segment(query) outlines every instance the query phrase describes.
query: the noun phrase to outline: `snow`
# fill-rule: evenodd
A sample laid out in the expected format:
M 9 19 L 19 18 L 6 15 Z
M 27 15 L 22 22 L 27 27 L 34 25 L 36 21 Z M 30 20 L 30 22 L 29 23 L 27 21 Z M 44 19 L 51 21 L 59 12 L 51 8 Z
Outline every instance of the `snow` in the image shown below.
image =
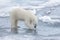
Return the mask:
M 60 11 L 59 10 L 60 10 L 60 6 L 57 5 L 60 5 L 60 0 L 48 0 L 48 1 L 44 2 L 44 0 L 41 1 L 41 4 L 39 4 L 37 3 L 38 1 L 36 2 L 36 1 L 34 2 L 33 5 L 27 5 L 27 4 L 23 4 L 24 6 L 21 7 L 24 7 L 24 8 L 29 9 L 30 8 L 30 10 L 28 10 L 34 12 L 35 15 L 37 15 L 37 17 L 40 18 L 38 19 L 38 25 L 36 29 L 36 31 L 31 30 L 33 31 L 27 29 L 26 25 L 25 26 L 23 22 L 20 23 L 19 21 L 18 26 L 20 27 L 18 28 L 18 33 L 16 34 L 11 33 L 11 31 L 10 31 L 10 21 L 8 16 L 9 16 L 9 12 L 11 10 L 11 8 L 16 6 L 21 6 L 20 3 L 17 2 L 17 3 L 11 0 L 0 0 L 0 40 L 60 40 L 60 16 L 57 15 L 60 15 Z M 34 4 L 35 2 L 38 4 L 37 6 L 34 6 Z M 46 13 L 45 12 L 43 16 L 41 14 L 43 14 L 43 12 L 47 11 Z M 50 9 L 50 7 L 55 10 L 49 10 Z M 29 4 L 30 1 L 29 2 L 27 0 L 28 4 Z M 47 7 L 49 7 L 48 9 L 46 9 Z M 56 9 L 55 6 L 57 6 Z M 38 13 L 38 11 L 40 12 Z M 41 10 L 43 10 L 41 11 Z M 16 1 L 16 0 L 15 0 Z M 32 2 L 31 2 L 32 3 Z M 27 6 L 26 6 L 27 5 Z M 45 8 L 45 9 L 44 8 Z M 33 11 L 32 10 L 33 10 Z M 47 13 L 47 14 L 46 14 Z
M 41 40 L 39 39 L 44 40 L 52 40 L 50 39 L 56 40 L 60 40 L 60 26 L 59 28 L 60 24 L 60 23 L 55 22 L 58 24 L 53 24 L 49 23 L 51 24 L 45 23 L 42 21 L 42 23 L 39 19 L 38 25 L 36 29 L 36 31 L 32 30 L 30 30 L 25 26 L 23 22 L 19 22 L 18 25 L 19 23 L 18 27 L 19 25 L 18 32 L 19 33 L 15 34 L 11 33 L 10 28 L 10 24 L 9 17 L 2 17 L 4 18 L 0 17 L 0 40 Z M 48 17 L 47 16 L 47 18 L 48 18 Z M 52 20 L 52 22 L 53 22 L 53 21 Z M 58 25 L 58 26 L 57 27 L 57 25 Z
M 47 7 L 48 6 L 49 7 L 56 6 L 60 5 L 60 0 L 49 0 L 48 2 L 44 3 L 43 2 L 43 6 Z
M 1 5 L 0 9 L 1 7 L 0 12 L 1 15 L 0 16 L 6 16 L 4 15 L 9 16 L 9 15 L 8 12 L 9 14 L 8 9 L 9 11 L 11 7 L 12 8 L 14 6 L 19 6 L 19 4 L 13 2 L 12 4 L 12 0 L 7 0 L 3 1 L 5 0 L 0 0 L 0 7 Z M 41 10 L 42 8 L 54 6 L 60 5 L 60 0 L 49 0 L 46 2 L 44 2 L 40 1 L 42 2 L 41 5 L 39 5 L 35 7 L 31 6 L 33 7 L 29 7 L 29 8 L 33 8 L 33 10 L 34 14 L 36 14 L 36 10 L 34 10 L 36 7 L 38 7 L 36 8 Z M 26 8 L 28 6 L 27 4 Z M 27 2 L 29 5 L 28 1 Z M 35 0 L 35 2 L 36 2 L 36 1 Z M 24 4 L 24 6 L 25 6 L 25 5 Z M 6 11 L 5 12 L 5 10 L 6 10 Z

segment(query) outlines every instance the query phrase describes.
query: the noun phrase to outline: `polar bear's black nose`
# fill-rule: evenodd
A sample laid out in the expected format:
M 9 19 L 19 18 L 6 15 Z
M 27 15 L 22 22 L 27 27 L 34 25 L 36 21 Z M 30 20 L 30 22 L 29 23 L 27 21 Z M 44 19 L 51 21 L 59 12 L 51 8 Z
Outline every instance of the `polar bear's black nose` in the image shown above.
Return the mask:
M 33 27 L 36 28 L 36 25 Z

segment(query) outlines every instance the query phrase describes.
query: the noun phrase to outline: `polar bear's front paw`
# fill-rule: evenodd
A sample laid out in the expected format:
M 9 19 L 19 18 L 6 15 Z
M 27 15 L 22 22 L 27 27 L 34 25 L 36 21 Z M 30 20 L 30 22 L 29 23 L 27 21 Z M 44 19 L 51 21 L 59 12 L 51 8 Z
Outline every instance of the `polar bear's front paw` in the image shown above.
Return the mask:
M 14 33 L 18 33 L 18 32 L 17 28 L 11 28 L 11 32 Z

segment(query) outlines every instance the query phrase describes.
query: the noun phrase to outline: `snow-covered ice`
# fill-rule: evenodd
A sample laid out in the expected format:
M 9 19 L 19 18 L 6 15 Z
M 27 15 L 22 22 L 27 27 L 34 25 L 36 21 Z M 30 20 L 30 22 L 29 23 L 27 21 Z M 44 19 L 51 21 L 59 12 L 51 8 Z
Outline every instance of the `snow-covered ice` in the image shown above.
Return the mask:
M 27 0 L 29 1 L 25 0 L 27 1 L 21 0 L 0 0 L 0 40 L 60 40 L 60 0 L 32 0 L 34 1 L 31 0 Z M 25 9 L 29 9 L 30 7 L 30 10 L 34 10 L 31 12 L 34 12 L 35 16 L 36 14 L 39 20 L 38 25 L 35 31 L 33 30 L 29 30 L 23 22 L 20 23 L 19 21 L 18 27 L 19 26 L 18 30 L 18 34 L 14 34 L 10 32 L 10 25 L 9 12 L 13 6 L 14 7 L 17 6 L 28 7 Z

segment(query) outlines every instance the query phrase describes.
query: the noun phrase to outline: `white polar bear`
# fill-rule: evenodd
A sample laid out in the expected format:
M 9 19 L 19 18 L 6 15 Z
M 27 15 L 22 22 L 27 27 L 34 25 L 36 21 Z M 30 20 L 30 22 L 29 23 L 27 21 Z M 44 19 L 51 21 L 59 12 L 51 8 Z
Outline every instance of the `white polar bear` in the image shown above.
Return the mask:
M 23 21 L 24 21 L 27 27 L 29 27 L 29 29 L 33 29 L 36 28 L 38 22 L 37 17 L 37 16 L 33 14 L 34 13 L 28 10 L 26 10 L 20 7 L 16 7 L 14 8 L 10 11 L 10 13 L 11 25 L 11 31 L 13 32 L 17 32 L 17 27 L 18 29 L 17 24 L 18 20 Z

